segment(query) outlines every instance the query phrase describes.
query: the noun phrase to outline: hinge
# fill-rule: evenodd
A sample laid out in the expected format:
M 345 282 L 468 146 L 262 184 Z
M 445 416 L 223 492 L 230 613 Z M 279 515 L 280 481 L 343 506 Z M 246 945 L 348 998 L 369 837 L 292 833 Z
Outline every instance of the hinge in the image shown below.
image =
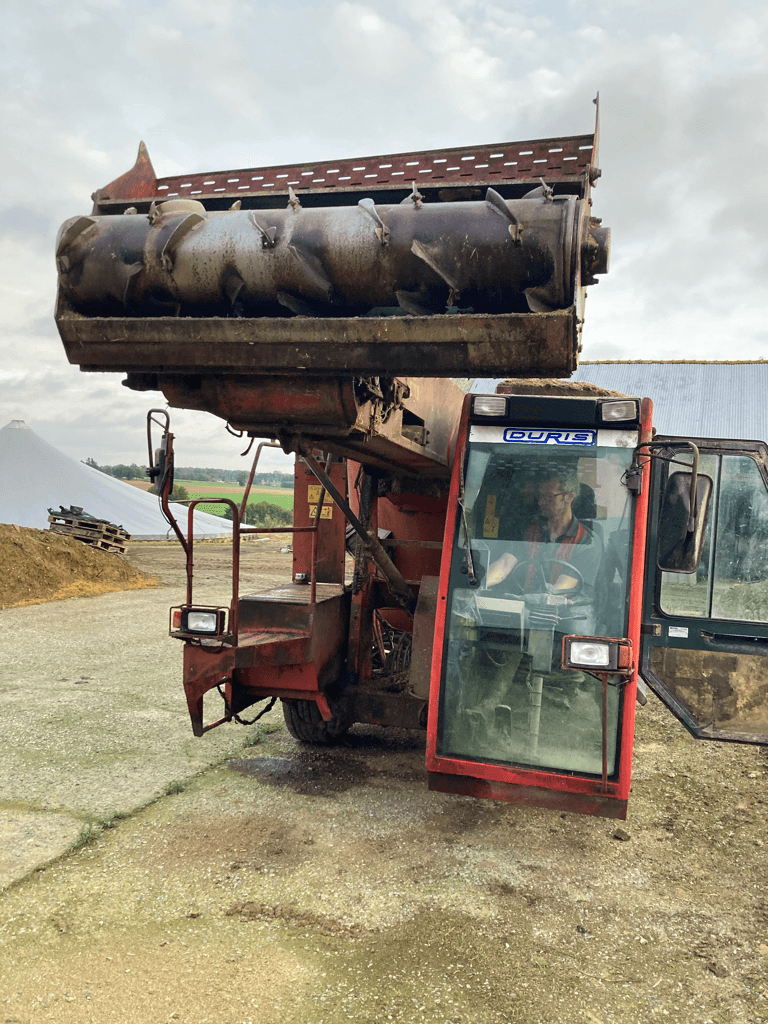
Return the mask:
M 640 467 L 633 461 L 631 468 L 625 473 L 624 482 L 629 492 L 637 496 L 641 493 L 642 487 L 642 476 Z
M 661 636 L 662 632 L 660 623 L 641 623 L 641 635 Z

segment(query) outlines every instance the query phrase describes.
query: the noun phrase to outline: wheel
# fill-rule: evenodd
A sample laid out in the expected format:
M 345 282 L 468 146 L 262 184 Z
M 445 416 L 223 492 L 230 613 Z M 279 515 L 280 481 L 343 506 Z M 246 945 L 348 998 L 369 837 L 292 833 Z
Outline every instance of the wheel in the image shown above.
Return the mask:
M 295 739 L 307 743 L 327 746 L 337 743 L 348 730 L 352 723 L 342 719 L 337 715 L 329 722 L 325 722 L 315 701 L 298 699 L 296 700 L 282 700 L 284 719 L 288 730 Z
M 507 583 L 509 587 L 515 586 L 521 594 L 526 588 L 522 573 L 528 574 L 529 569 L 534 568 L 534 575 L 529 592 L 548 592 L 549 586 L 547 579 L 554 567 L 558 566 L 565 570 L 564 574 L 573 577 L 577 581 L 574 587 L 564 592 L 569 596 L 575 596 L 582 592 L 584 582 L 583 577 L 578 568 L 566 560 L 555 558 L 541 560 L 533 559 L 518 562 L 503 582 Z

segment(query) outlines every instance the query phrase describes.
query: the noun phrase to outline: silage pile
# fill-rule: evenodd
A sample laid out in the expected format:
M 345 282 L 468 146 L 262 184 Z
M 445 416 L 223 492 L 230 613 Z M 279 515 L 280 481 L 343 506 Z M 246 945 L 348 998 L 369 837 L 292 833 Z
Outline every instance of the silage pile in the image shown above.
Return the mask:
M 120 556 L 90 546 L 78 540 L 49 532 L 0 523 L 0 609 L 74 597 L 89 597 L 111 592 L 159 586 L 157 578 L 136 570 Z

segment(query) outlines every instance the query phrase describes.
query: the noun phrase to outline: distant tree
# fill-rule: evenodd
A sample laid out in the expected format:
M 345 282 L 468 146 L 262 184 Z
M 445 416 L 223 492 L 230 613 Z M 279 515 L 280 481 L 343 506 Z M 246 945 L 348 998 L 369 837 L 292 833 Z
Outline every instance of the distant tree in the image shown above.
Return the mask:
M 111 465 L 99 465 L 91 458 L 85 459 L 85 464 L 115 478 L 123 480 L 146 480 L 147 478 L 145 467 L 133 463 L 129 465 L 123 464 Z
M 237 482 L 239 474 L 243 471 L 237 470 L 229 470 L 214 468 L 184 467 L 177 467 L 175 473 L 178 478 L 191 481 L 204 482 L 228 482 L 232 483 Z
M 214 468 L 186 467 L 177 466 L 174 473 L 178 479 L 201 482 L 215 482 L 234 483 L 241 487 L 245 486 L 249 474 L 248 470 L 234 470 Z M 293 487 L 293 474 L 273 471 L 254 474 L 254 484 L 264 486 Z
M 189 500 L 190 496 L 188 490 L 182 485 L 176 484 L 170 494 L 169 500 L 179 502 Z
M 141 479 L 146 479 L 145 468 L 134 463 L 130 465 L 120 464 L 112 466 L 96 466 L 99 470 L 116 478 L 124 480 Z
M 274 471 L 272 472 L 259 473 L 254 476 L 254 484 L 262 486 L 293 488 L 294 479 L 293 475 Z
M 292 512 L 277 505 L 264 501 L 250 504 L 246 507 L 244 519 L 245 524 L 272 528 L 292 525 L 293 519 Z M 232 520 L 232 510 L 228 507 L 224 514 L 225 518 Z

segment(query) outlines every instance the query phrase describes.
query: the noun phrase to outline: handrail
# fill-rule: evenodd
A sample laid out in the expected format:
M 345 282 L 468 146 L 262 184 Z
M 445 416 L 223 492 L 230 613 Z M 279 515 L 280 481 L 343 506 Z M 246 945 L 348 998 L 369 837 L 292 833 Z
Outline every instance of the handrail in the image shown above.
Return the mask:
M 316 604 L 316 575 L 315 571 L 316 551 L 316 542 L 321 504 L 319 502 L 314 525 L 309 527 L 241 527 L 238 506 L 229 498 L 209 498 L 205 497 L 191 501 L 188 507 L 187 535 L 186 542 L 182 542 L 186 555 L 186 576 L 187 580 L 186 601 L 187 607 L 192 604 L 194 557 L 194 522 L 193 513 L 198 504 L 227 504 L 232 511 L 233 518 L 232 595 L 229 619 L 229 633 L 237 647 L 238 629 L 240 550 L 240 539 L 243 534 L 312 533 L 312 544 L 310 586 L 310 604 Z
M 188 507 L 187 540 L 188 545 L 186 565 L 187 585 L 187 598 L 186 602 L 189 607 L 192 603 L 193 575 L 194 561 L 193 557 L 194 539 L 194 509 L 200 504 L 226 504 L 231 508 L 233 517 L 232 598 L 230 608 L 229 631 L 236 639 L 237 635 L 238 617 L 237 608 L 239 597 L 240 528 L 237 505 L 230 499 L 222 498 L 206 499 L 202 498 L 191 501 Z
M 256 469 L 258 464 L 262 449 L 266 447 L 273 448 L 283 448 L 278 442 L 262 441 L 257 448 L 242 498 L 239 510 L 239 520 L 242 525 Z
M 169 431 L 170 419 L 166 410 L 151 409 L 147 417 L 147 430 L 150 467 L 155 476 L 162 475 L 159 497 L 164 516 L 176 535 L 186 555 L 186 606 L 192 605 L 194 566 L 194 509 L 201 504 L 224 504 L 230 507 L 232 518 L 232 539 L 233 547 L 232 570 L 232 595 L 229 618 L 229 634 L 234 646 L 237 646 L 238 630 L 239 581 L 240 563 L 240 539 L 243 534 L 312 533 L 310 585 L 310 604 L 316 604 L 316 573 L 317 535 L 326 489 L 323 485 L 312 526 L 252 527 L 241 525 L 261 451 L 265 447 L 282 447 L 275 442 L 262 441 L 257 448 L 240 507 L 232 499 L 204 497 L 192 500 L 188 503 L 187 532 L 186 538 L 170 507 L 170 495 L 173 483 L 172 470 L 174 455 L 173 445 L 174 435 Z M 153 423 L 164 428 L 162 449 L 164 457 L 163 467 L 155 467 L 153 462 L 151 427 Z M 159 423 L 154 417 L 155 412 L 165 418 L 164 424 Z

